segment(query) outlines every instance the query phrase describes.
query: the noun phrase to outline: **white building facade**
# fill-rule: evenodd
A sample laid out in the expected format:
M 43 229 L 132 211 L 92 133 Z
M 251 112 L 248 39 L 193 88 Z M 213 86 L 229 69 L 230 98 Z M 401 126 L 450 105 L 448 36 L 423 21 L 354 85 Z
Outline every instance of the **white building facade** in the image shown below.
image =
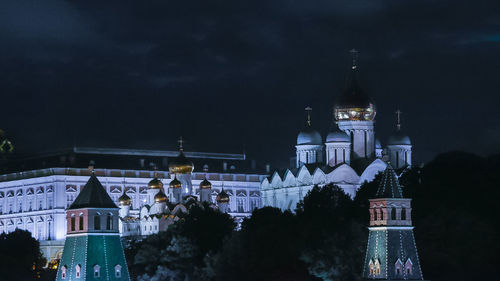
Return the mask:
M 88 180 L 90 173 L 89 168 L 46 168 L 0 175 L 0 232 L 10 233 L 17 228 L 30 231 L 35 239 L 40 241 L 42 251 L 47 260 L 59 259 L 67 230 L 65 211 L 75 199 Z M 239 173 L 230 169 L 218 172 L 194 172 L 190 175 L 193 198 L 200 198 L 200 183 L 207 178 L 211 183 L 210 196 L 215 203 L 218 195 L 223 187 L 229 198 L 227 210 L 237 220 L 250 215 L 253 209 L 261 207 L 260 188 L 260 182 L 267 176 L 263 174 Z M 148 184 L 155 175 L 167 185 L 173 178 L 168 171 L 113 169 L 95 169 L 95 174 L 115 203 L 119 206 L 119 198 L 125 193 L 130 199 L 130 204 L 127 211 L 129 216 L 138 218 L 142 207 L 148 203 Z M 134 235 L 138 233 L 133 230 L 129 233 L 121 233 L 125 235 Z

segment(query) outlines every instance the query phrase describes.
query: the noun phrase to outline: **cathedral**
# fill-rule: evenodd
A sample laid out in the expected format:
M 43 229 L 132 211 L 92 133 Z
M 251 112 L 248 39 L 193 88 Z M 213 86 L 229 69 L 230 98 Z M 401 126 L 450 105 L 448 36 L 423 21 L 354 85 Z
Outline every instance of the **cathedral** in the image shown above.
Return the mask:
M 356 51 L 352 50 L 353 61 L 344 90 L 336 101 L 333 109 L 332 128 L 325 139 L 313 128 L 311 120 L 311 107 L 306 108 L 307 117 L 304 128 L 298 134 L 295 148 L 296 152 L 295 166 L 284 170 L 276 171 L 269 177 L 263 180 L 260 187 L 263 205 L 293 211 L 296 205 L 315 184 L 321 186 L 332 183 L 339 186 L 348 194 L 353 197 L 358 189 L 364 182 L 373 180 L 376 174 L 385 170 L 387 165 L 381 158 L 383 153 L 387 156 L 396 170 L 401 171 L 411 166 L 412 154 L 412 145 L 409 137 L 401 131 L 400 110 L 397 111 L 397 123 L 394 134 L 388 138 L 385 148 L 376 136 L 375 129 L 376 108 L 374 102 L 361 88 L 358 81 L 358 69 L 356 61 Z
M 199 197 L 195 195 L 192 182 L 192 174 L 194 167 L 193 163 L 185 156 L 183 150 L 182 143 L 180 141 L 179 154 L 169 165 L 169 175 L 174 178 L 170 180 L 167 191 L 165 191 L 163 182 L 156 176 L 148 183 L 147 196 L 143 205 L 140 209 L 138 216 L 131 215 L 130 211 L 131 199 L 125 192 L 118 198 L 120 211 L 119 212 L 120 219 L 119 224 L 120 233 L 124 236 L 141 236 L 153 234 L 167 230 L 168 226 L 180 219 L 187 214 L 190 207 L 194 205 L 218 209 L 222 212 L 227 213 L 229 209 L 229 196 L 225 191 L 223 187 L 217 195 L 215 200 L 217 204 L 212 201 L 212 184 L 206 177 L 199 183 Z

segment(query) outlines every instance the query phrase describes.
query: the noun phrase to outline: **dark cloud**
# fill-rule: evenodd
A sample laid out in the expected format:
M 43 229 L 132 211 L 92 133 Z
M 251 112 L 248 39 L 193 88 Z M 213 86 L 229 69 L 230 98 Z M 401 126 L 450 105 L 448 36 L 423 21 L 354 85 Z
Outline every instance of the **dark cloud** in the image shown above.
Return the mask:
M 494 1 L 365 1 L 195 1 L 61 1 L 4 0 L 0 12 L 0 91 L 3 97 L 0 126 L 14 139 L 19 150 L 44 150 L 76 144 L 123 147 L 172 148 L 178 135 L 184 135 L 192 149 L 211 151 L 246 151 L 252 156 L 277 164 L 286 164 L 287 157 L 293 155 L 295 138 L 302 124 L 304 106 L 311 105 L 314 109 L 314 123 L 325 135 L 331 123 L 333 101 L 342 89 L 349 62 L 348 50 L 354 47 L 360 50 L 360 68 L 363 87 L 375 99 L 378 108 L 377 132 L 383 142 L 393 129 L 395 108 L 402 108 L 405 128 L 415 142 L 415 159 L 422 162 L 443 151 L 461 149 L 482 153 L 498 152 L 500 118 L 497 113 L 499 81 L 500 5 Z

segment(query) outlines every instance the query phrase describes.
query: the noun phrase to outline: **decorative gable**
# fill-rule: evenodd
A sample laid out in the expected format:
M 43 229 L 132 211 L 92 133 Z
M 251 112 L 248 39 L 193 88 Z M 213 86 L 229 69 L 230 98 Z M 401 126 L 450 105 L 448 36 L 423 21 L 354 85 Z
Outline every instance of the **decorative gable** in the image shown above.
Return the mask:
M 66 192 L 69 193 L 75 193 L 77 191 L 77 187 L 74 185 L 67 185 L 66 188 Z
M 43 187 L 39 187 L 36 189 L 36 193 L 39 194 L 43 194 L 44 190 L 44 188 Z
M 122 192 L 122 187 L 118 186 L 111 186 L 110 189 L 110 193 L 119 194 Z

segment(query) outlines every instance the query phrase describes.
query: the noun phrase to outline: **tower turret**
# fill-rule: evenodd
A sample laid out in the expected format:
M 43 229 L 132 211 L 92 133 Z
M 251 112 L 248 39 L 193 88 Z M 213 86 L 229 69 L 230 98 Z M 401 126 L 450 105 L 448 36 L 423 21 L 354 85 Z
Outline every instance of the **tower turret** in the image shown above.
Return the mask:
M 158 191 L 163 189 L 163 182 L 159 179 L 155 168 L 154 174 L 154 178 L 153 179 L 149 181 L 148 186 L 147 193 L 148 195 L 147 204 L 151 206 L 152 205 L 154 204 L 154 197 L 158 192 Z
M 392 166 L 388 164 L 383 176 L 378 190 L 374 199 L 369 200 L 370 210 L 370 222 L 368 243 L 362 276 L 367 279 L 388 280 L 423 280 L 421 268 L 413 233 L 413 228 L 411 220 L 411 199 L 403 197 L 403 193 L 396 174 Z
M 66 210 L 68 227 L 64 248 L 56 278 L 57 281 L 70 280 L 92 280 L 96 279 L 111 280 L 130 280 L 129 274 L 120 237 L 118 226 L 118 208 L 109 196 L 93 172 L 73 204 Z
M 182 183 L 177 179 L 176 175 L 174 175 L 174 179 L 169 183 L 169 186 L 171 195 L 171 199 L 172 203 L 182 203 Z
M 226 193 L 223 187 L 222 186 L 221 192 L 217 195 L 216 199 L 219 209 L 222 213 L 226 213 L 229 212 L 229 204 L 230 198 L 229 194 Z
M 299 133 L 297 138 L 296 153 L 296 164 L 297 168 L 305 164 L 318 163 L 323 162 L 323 152 L 322 137 L 317 131 L 312 128 L 311 123 L 311 115 L 312 107 L 305 107 L 306 115 L 306 123 L 304 128 Z
M 327 136 L 325 144 L 326 148 L 326 156 L 327 162 L 326 164 L 332 167 L 339 165 L 337 164 L 345 163 L 349 164 L 351 151 L 350 150 L 351 145 L 349 136 L 344 132 L 339 129 L 336 123 L 334 123 L 333 128 Z
M 387 148 L 391 163 L 394 165 L 394 168 L 398 169 L 411 166 L 412 151 L 412 147 L 410 138 L 401 131 L 401 113 L 402 113 L 399 109 L 395 112 L 397 116 L 396 130 L 394 134 L 388 138 L 388 143 Z
M 344 92 L 336 102 L 334 109 L 334 116 L 340 129 L 349 135 L 351 144 L 351 161 L 358 159 L 367 159 L 375 157 L 375 148 L 374 121 L 376 112 L 374 103 L 371 98 L 364 93 L 358 83 L 358 74 L 357 57 L 358 53 L 355 49 L 351 51 L 353 61 Z
M 181 192 L 183 197 L 190 195 L 192 195 L 192 173 L 194 166 L 192 162 L 184 155 L 183 148 L 184 141 L 181 136 L 178 141 L 179 145 L 179 153 L 177 157 L 170 163 L 169 168 L 169 172 L 177 178 L 177 180 L 181 182 L 182 186 Z

